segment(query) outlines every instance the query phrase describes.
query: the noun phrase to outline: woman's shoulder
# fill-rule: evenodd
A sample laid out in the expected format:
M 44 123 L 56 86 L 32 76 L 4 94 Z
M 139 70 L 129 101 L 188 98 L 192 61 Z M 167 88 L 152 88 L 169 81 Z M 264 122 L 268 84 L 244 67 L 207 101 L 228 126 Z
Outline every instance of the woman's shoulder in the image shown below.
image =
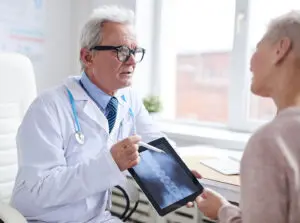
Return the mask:
M 276 116 L 273 120 L 259 128 L 250 138 L 246 146 L 245 153 L 247 156 L 251 157 L 255 155 L 262 158 L 265 156 L 275 158 L 282 158 L 283 154 L 283 149 L 293 150 L 297 148 L 295 146 L 300 144 L 300 112 L 298 113 L 292 113 L 288 115 L 284 114 L 280 114 Z

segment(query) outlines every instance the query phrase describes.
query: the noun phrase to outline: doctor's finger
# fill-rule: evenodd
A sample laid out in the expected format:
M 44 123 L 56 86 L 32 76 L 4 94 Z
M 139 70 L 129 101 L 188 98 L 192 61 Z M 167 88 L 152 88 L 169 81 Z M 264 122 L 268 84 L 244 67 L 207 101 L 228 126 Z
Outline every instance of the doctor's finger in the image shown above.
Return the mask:
M 125 154 L 130 155 L 136 152 L 138 152 L 138 148 L 139 148 L 137 144 L 132 144 L 134 145 L 127 145 L 126 149 L 125 150 Z
M 133 167 L 139 163 L 140 161 L 140 157 L 138 157 L 138 158 L 130 162 L 129 167 L 129 168 Z
M 137 144 L 140 140 L 141 142 L 141 136 L 137 135 L 134 135 L 130 136 L 127 138 L 129 144 L 130 143 Z
M 133 161 L 139 158 L 139 153 L 137 152 L 135 152 L 129 156 L 128 157 L 129 160 L 132 161 Z
M 132 141 L 129 137 L 127 138 L 122 141 L 121 142 L 122 147 L 128 149 L 126 148 L 132 146 L 130 145 L 135 145 L 136 144 L 137 146 L 138 141 L 136 142 Z

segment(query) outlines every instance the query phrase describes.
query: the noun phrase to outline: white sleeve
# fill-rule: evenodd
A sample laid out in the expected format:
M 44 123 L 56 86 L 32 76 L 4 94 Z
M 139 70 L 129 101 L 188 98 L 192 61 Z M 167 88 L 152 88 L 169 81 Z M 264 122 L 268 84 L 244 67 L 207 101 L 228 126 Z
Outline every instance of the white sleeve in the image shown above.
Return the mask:
M 42 101 L 41 99 L 37 99 L 30 107 L 19 129 L 17 136 L 17 142 L 19 165 L 19 177 L 24 183 L 36 202 L 43 207 L 49 207 L 57 205 L 62 205 L 80 200 L 96 193 L 104 191 L 113 187 L 123 180 L 124 176 L 114 161 L 109 151 L 102 153 L 86 162 L 79 163 L 73 166 L 68 166 L 64 155 L 63 144 L 63 139 L 55 109 Z

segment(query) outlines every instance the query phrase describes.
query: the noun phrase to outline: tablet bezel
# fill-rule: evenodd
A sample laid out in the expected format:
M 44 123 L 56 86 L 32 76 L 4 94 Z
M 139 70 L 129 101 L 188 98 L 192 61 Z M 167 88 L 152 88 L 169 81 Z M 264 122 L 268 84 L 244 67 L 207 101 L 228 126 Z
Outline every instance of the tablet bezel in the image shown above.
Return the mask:
M 203 192 L 203 187 L 199 182 L 198 180 L 192 173 L 183 161 L 175 151 L 170 144 L 166 139 L 167 138 L 162 137 L 151 142 L 149 144 L 158 148 L 159 148 L 159 143 L 160 144 L 164 144 L 168 149 L 171 154 L 177 161 L 183 170 L 191 179 L 195 185 L 200 190 L 198 190 L 194 193 L 166 207 L 162 208 L 160 208 L 159 204 L 155 201 L 153 197 L 147 189 L 133 168 L 128 169 L 128 170 L 137 183 L 151 203 L 152 205 L 160 216 L 163 216 L 185 205 L 190 201 L 194 201 L 197 196 Z M 139 148 L 139 152 L 141 153 L 147 150 L 145 147 L 141 146 Z M 163 150 L 163 148 L 160 148 L 161 149 Z

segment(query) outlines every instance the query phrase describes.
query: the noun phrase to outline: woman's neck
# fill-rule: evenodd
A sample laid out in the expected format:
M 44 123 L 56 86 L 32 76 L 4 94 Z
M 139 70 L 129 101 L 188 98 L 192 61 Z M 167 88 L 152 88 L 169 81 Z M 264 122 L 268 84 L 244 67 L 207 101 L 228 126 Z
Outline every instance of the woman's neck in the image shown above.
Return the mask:
M 280 80 L 278 80 L 278 84 L 273 91 L 272 97 L 277 107 L 277 113 L 284 109 L 288 108 L 289 107 L 300 107 L 300 69 L 299 71 L 286 73 L 281 75 L 283 78 Z

